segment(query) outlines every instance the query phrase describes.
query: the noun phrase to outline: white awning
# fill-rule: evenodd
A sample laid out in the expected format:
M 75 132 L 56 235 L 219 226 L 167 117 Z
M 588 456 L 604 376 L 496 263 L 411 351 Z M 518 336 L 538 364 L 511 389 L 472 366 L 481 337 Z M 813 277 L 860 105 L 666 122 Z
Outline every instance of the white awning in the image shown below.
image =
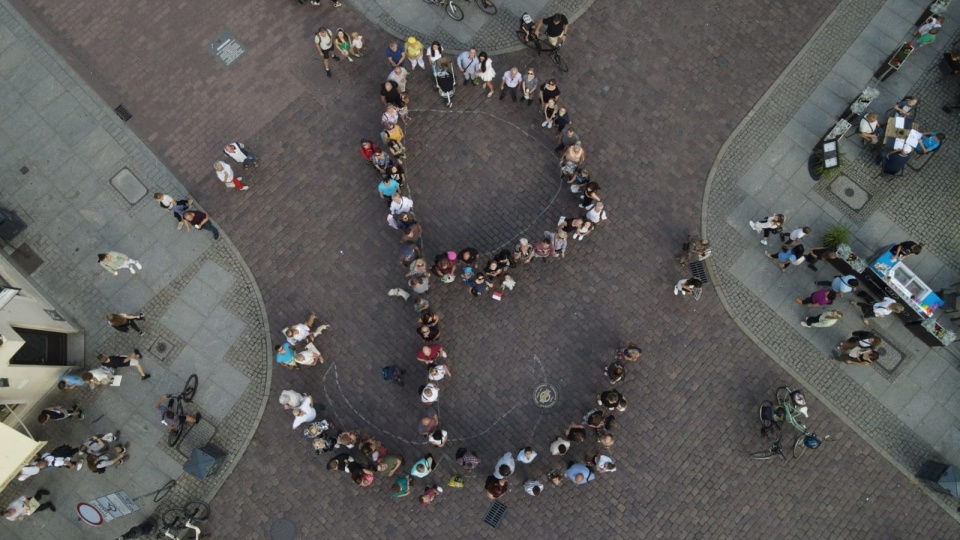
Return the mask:
M 46 445 L 46 441 L 36 441 L 13 428 L 4 424 L 0 423 L 0 490 L 2 490 L 19 475 L 21 468 L 28 462 Z

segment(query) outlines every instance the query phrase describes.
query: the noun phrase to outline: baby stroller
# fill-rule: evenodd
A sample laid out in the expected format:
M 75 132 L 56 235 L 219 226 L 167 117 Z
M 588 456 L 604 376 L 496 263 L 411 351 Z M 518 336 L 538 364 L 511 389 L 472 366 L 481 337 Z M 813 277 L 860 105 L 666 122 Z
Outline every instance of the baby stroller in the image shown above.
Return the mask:
M 455 79 L 452 73 L 442 69 L 436 73 L 436 82 L 439 89 L 439 93 L 441 97 L 446 99 L 447 105 L 448 107 L 452 108 L 452 101 L 451 99 L 455 91 Z

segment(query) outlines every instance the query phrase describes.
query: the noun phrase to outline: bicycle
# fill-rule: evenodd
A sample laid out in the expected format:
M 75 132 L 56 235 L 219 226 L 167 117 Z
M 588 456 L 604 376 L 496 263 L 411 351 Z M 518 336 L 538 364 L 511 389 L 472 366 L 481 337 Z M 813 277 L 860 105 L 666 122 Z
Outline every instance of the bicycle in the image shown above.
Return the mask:
M 784 461 L 786 458 L 782 451 L 782 431 L 780 427 L 774 420 L 773 405 L 770 401 L 763 401 L 760 406 L 761 436 L 765 436 L 770 446 L 768 450 L 752 453 L 750 458 L 760 460 L 766 460 L 778 455 Z
M 538 56 L 543 52 L 550 53 L 551 58 L 560 71 L 566 73 L 569 68 L 568 64 L 562 57 L 559 52 L 563 44 L 563 41 L 558 42 L 558 46 L 547 48 L 543 48 L 543 43 L 537 34 L 531 30 L 529 33 L 525 31 L 521 23 L 521 28 L 517 29 L 516 33 L 519 40 L 526 46 L 535 50 Z
M 492 16 L 497 13 L 497 7 L 493 4 L 492 0 L 475 0 L 478 7 L 485 13 Z M 468 2 L 471 0 L 467 0 Z
M 775 392 L 776 406 L 767 401 L 761 404 L 761 424 L 764 426 L 760 432 L 769 438 L 769 429 L 775 429 L 779 431 L 784 421 L 792 426 L 799 434 L 794 442 L 792 454 L 795 459 L 799 459 L 808 449 L 816 449 L 829 439 L 829 435 L 821 437 L 812 432 L 799 420 L 800 416 L 808 417 L 808 411 L 802 391 L 792 389 L 786 386 L 779 386 Z M 752 458 L 761 453 L 750 454 Z M 764 404 L 769 404 L 768 408 L 764 409 Z M 766 459 L 768 458 L 755 457 L 755 459 Z
M 462 21 L 464 17 L 463 11 L 455 4 L 450 0 L 422 0 L 428 4 L 439 5 L 445 8 L 446 14 L 456 21 Z
M 164 537 L 177 540 L 181 540 L 183 529 L 189 529 L 193 531 L 193 539 L 197 540 L 203 535 L 200 529 L 195 523 L 197 521 L 203 521 L 207 519 L 210 513 L 209 506 L 205 503 L 201 501 L 190 501 L 181 508 L 174 508 L 166 511 L 163 515 Z
M 198 375 L 192 374 L 187 380 L 182 392 L 178 395 L 168 395 L 168 408 L 173 409 L 175 404 L 175 413 L 179 419 L 185 416 L 182 402 L 191 403 L 195 395 L 198 384 Z M 169 430 L 168 439 L 168 446 L 175 447 L 183 436 L 187 422 L 181 420 L 174 430 Z

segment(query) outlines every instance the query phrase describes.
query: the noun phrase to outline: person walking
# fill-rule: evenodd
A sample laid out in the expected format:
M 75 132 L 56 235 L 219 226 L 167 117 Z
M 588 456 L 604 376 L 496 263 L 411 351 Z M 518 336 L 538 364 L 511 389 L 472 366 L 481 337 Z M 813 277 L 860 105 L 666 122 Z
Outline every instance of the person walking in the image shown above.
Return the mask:
M 249 186 L 242 185 L 242 177 L 235 176 L 233 170 L 230 165 L 223 161 L 216 161 L 214 165 L 215 172 L 219 180 L 227 187 L 231 184 L 237 189 L 243 191 L 248 190 Z
M 225 155 L 230 157 L 239 164 L 242 164 L 245 170 L 251 166 L 258 167 L 258 161 L 256 156 L 240 142 L 231 142 L 224 146 L 223 151 Z
M 100 265 L 115 276 L 118 275 L 118 271 L 122 269 L 128 269 L 132 274 L 136 274 L 136 270 L 142 270 L 142 264 L 139 262 L 122 253 L 113 251 L 98 254 L 98 261 Z
M 829 289 L 819 289 L 803 300 L 799 296 L 795 300 L 796 303 L 807 307 L 814 306 L 822 306 L 831 305 L 837 297 L 837 293 Z
M 154 198 L 162 208 L 173 213 L 175 218 L 178 222 L 182 221 L 182 215 L 189 207 L 193 201 L 186 199 L 177 200 L 169 195 L 160 192 L 154 193 Z
M 138 349 L 134 349 L 133 353 L 125 356 L 116 355 L 110 356 L 99 354 L 97 358 L 101 367 L 108 368 L 115 372 L 123 367 L 131 366 L 134 367 L 140 376 L 141 380 L 149 379 L 151 375 L 143 370 L 140 361 L 143 357 Z
M 320 27 L 315 35 L 315 47 L 322 58 L 324 68 L 328 77 L 333 77 L 329 65 L 329 60 L 332 56 L 335 61 L 341 60 L 335 53 L 334 35 L 326 27 Z
M 763 245 L 767 245 L 767 238 L 772 234 L 780 234 L 785 219 L 783 214 L 775 214 L 758 221 L 749 221 L 749 225 L 756 233 L 762 233 L 763 237 L 760 242 Z
M 184 230 L 188 233 L 192 227 L 198 230 L 207 230 L 212 233 L 214 240 L 219 240 L 220 236 L 219 230 L 215 227 L 209 219 L 209 216 L 203 212 L 197 211 L 188 211 L 184 213 L 184 220 L 188 225 Z
M 476 49 L 471 47 L 471 48 L 461 53 L 457 58 L 456 63 L 463 77 L 464 85 L 472 81 L 475 85 L 478 70 L 479 68 L 479 62 Z
M 492 61 L 488 56 L 486 52 L 481 52 L 478 57 L 478 65 L 477 75 L 483 82 L 483 87 L 489 90 L 487 97 L 491 97 L 494 93 L 494 88 L 492 82 L 496 76 L 496 72 L 493 66 Z
M 58 405 L 44 408 L 38 416 L 38 421 L 41 425 L 46 423 L 51 420 L 56 421 L 62 421 L 70 418 L 78 420 L 82 420 L 84 417 L 83 413 L 78 404 L 75 403 L 70 409 Z
M 804 237 L 810 234 L 812 231 L 810 227 L 806 226 L 792 230 L 790 233 L 780 233 L 781 242 L 788 246 L 800 241 Z
M 851 302 L 851 305 L 861 308 L 863 325 L 870 325 L 869 318 L 882 318 L 894 313 L 902 313 L 904 309 L 903 305 L 898 303 L 893 299 L 889 297 L 885 297 L 877 303 L 872 304 L 861 302 Z
M 499 100 L 503 101 L 505 97 L 505 94 L 508 90 L 514 103 L 518 101 L 517 90 L 523 78 L 518 68 L 514 66 L 504 73 L 501 82 Z
M 851 275 L 846 275 L 844 276 L 837 276 L 831 281 L 816 281 L 814 284 L 825 287 L 830 287 L 833 291 L 837 292 L 839 297 L 843 297 L 844 294 L 852 292 L 859 286 L 859 282 L 855 276 Z
M 812 249 L 805 254 L 805 260 L 806 258 L 808 268 L 814 271 L 817 271 L 816 262 L 823 260 L 831 260 L 836 258 L 836 252 L 829 248 L 820 246 Z
M 772 254 L 767 251 L 764 252 L 767 257 L 778 260 L 778 266 L 783 273 L 788 267 L 792 265 L 801 265 L 805 260 L 804 253 L 805 249 L 803 245 L 799 244 L 791 248 L 788 244 L 784 244 L 778 254 Z
M 340 55 L 348 59 L 349 62 L 353 63 L 354 61 L 351 55 L 352 44 L 350 34 L 345 31 L 341 28 L 337 28 L 335 36 L 335 44 L 340 53 Z
M 48 490 L 41 488 L 31 497 L 27 497 L 23 495 L 12 501 L 4 511 L 4 518 L 10 521 L 20 521 L 38 512 L 48 510 L 56 512 L 56 508 L 53 503 L 49 501 L 43 503 L 39 502 L 42 497 L 50 495 Z
M 139 336 L 145 334 L 136 323 L 136 321 L 142 321 L 146 319 L 142 312 L 136 315 L 130 315 L 122 313 L 107 313 L 107 319 L 110 325 L 115 329 L 121 332 L 126 333 L 131 328 L 138 332 Z
M 833 326 L 842 319 L 843 313 L 837 310 L 828 310 L 816 316 L 811 316 L 801 320 L 800 324 L 804 327 L 823 328 L 827 328 Z

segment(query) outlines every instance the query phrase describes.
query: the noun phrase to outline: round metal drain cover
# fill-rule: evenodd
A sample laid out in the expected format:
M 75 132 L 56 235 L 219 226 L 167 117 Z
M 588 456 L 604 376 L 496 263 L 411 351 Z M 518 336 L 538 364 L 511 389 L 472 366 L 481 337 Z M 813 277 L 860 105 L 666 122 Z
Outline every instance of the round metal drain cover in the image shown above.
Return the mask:
M 297 526 L 293 521 L 287 518 L 278 518 L 271 521 L 269 525 L 269 533 L 271 540 L 295 540 L 297 533 Z
M 558 400 L 558 393 L 555 387 L 548 383 L 539 383 L 533 390 L 533 400 L 536 405 L 541 408 L 549 408 L 554 406 Z

